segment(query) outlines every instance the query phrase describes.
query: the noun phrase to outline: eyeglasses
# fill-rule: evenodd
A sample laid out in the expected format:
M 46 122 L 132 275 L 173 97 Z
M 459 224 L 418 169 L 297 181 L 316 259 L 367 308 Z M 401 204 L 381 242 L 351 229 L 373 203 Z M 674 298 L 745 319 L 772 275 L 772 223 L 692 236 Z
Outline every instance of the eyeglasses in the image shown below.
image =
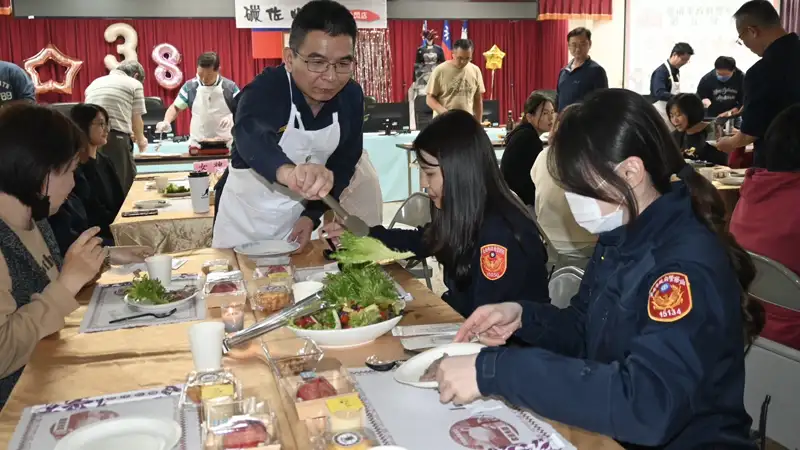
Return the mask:
M 109 128 L 110 130 L 110 124 L 107 122 L 103 121 L 99 122 L 94 121 L 90 123 L 92 124 L 91 125 L 100 127 L 100 128 L 108 130 Z
M 341 60 L 336 62 L 332 62 L 319 58 L 308 58 L 302 55 L 296 50 L 292 49 L 293 53 L 306 63 L 308 70 L 315 73 L 324 73 L 328 71 L 331 66 L 333 66 L 336 73 L 341 74 L 352 74 L 353 71 L 356 65 L 356 61 L 349 59 Z

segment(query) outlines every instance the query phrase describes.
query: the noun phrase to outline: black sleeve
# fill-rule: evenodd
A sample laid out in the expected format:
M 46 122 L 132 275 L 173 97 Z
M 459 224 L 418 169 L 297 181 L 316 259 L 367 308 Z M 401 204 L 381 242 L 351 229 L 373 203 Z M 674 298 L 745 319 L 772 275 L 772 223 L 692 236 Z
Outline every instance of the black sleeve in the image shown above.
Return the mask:
M 70 193 L 67 199 L 59 209 L 57 213 L 49 217 L 48 221 L 52 229 L 60 250 L 62 256 L 64 256 L 71 245 L 81 234 L 89 228 L 88 221 L 85 210 L 80 200 L 74 193 Z
M 736 106 L 741 108 L 744 103 L 745 88 L 744 85 L 744 72 L 739 71 L 733 76 L 737 77 L 737 85 Z
M 700 99 L 708 99 L 713 101 L 712 97 L 713 93 L 713 89 L 709 80 L 709 78 L 707 75 L 702 78 L 698 84 L 697 90 L 697 94 Z
M 651 76 L 650 91 L 652 97 L 657 101 L 667 101 L 672 97 L 671 90 L 671 82 L 669 78 L 669 74 L 663 66 L 656 69 Z
M 608 80 L 606 70 L 602 67 L 598 66 L 596 71 L 594 83 L 594 89 L 608 89 Z
M 549 303 L 548 275 L 545 263 L 547 258 L 545 249 L 532 221 L 529 229 L 521 233 L 519 239 L 515 236 L 515 231 L 506 220 L 498 216 L 487 219 L 481 230 L 477 251 L 471 267 L 472 281 L 470 289 L 473 310 L 481 305 L 521 300 L 519 292 L 525 291 L 525 297 L 531 301 L 541 303 Z
M 534 161 L 543 148 L 539 137 L 535 131 L 527 129 L 522 129 L 515 133 L 508 142 L 501 161 L 501 171 L 506 182 L 509 186 L 522 200 L 527 205 L 535 205 L 535 186 L 532 180 L 531 171 Z

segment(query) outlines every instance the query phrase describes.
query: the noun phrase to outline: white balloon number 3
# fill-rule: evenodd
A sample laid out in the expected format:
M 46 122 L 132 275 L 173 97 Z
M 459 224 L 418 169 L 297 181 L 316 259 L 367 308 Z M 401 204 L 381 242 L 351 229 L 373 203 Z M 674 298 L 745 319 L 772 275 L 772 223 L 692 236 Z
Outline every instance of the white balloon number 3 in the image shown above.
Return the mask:
M 116 23 L 107 27 L 104 33 L 104 38 L 109 43 L 115 43 L 119 37 L 123 38 L 124 42 L 117 45 L 117 53 L 122 56 L 127 61 L 138 61 L 137 51 L 138 41 L 138 34 L 132 26 L 124 23 Z M 104 59 L 105 65 L 109 71 L 115 69 L 120 63 L 115 55 L 107 54 Z

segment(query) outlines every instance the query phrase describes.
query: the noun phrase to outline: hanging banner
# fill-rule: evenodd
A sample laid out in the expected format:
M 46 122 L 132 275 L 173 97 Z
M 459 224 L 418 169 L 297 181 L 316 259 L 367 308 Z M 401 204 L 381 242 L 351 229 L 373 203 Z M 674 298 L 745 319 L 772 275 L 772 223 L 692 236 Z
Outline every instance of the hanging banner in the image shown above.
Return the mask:
M 235 16 L 237 28 L 278 29 L 285 30 L 290 29 L 293 18 L 299 10 L 309 0 L 235 0 Z M 387 28 L 387 0 L 339 0 L 339 2 L 350 10 L 356 20 L 358 28 Z

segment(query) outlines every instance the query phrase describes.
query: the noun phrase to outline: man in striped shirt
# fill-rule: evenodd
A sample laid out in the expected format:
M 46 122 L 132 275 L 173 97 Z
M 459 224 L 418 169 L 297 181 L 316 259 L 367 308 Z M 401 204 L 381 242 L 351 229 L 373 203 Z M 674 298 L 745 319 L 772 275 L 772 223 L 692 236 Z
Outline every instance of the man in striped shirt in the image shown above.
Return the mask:
M 109 115 L 109 134 L 107 144 L 101 148 L 102 152 L 110 158 L 117 172 L 122 183 L 123 192 L 128 192 L 136 175 L 136 168 L 133 156 L 133 146 L 131 135 L 135 140 L 140 153 L 147 149 L 147 140 L 144 134 L 144 126 L 142 117 L 146 112 L 142 81 L 144 80 L 144 69 L 138 61 L 123 61 L 117 68 L 111 71 L 108 75 L 97 78 L 88 86 L 85 92 L 85 102 L 104 107 Z
M 236 104 L 234 98 L 239 91 L 238 86 L 232 81 L 220 75 L 219 71 L 220 65 L 219 56 L 214 52 L 206 52 L 199 56 L 197 63 L 197 77 L 188 81 L 184 84 L 174 102 L 167 110 L 163 120 L 156 125 L 156 132 L 169 132 L 171 128 L 170 124 L 176 119 L 179 112 L 188 109 L 192 110 L 192 117 L 189 142 L 191 147 L 199 147 L 199 141 L 221 139 L 227 141 L 232 137 L 230 131 L 233 124 L 233 114 L 236 108 Z M 205 93 L 205 97 L 197 94 Z

